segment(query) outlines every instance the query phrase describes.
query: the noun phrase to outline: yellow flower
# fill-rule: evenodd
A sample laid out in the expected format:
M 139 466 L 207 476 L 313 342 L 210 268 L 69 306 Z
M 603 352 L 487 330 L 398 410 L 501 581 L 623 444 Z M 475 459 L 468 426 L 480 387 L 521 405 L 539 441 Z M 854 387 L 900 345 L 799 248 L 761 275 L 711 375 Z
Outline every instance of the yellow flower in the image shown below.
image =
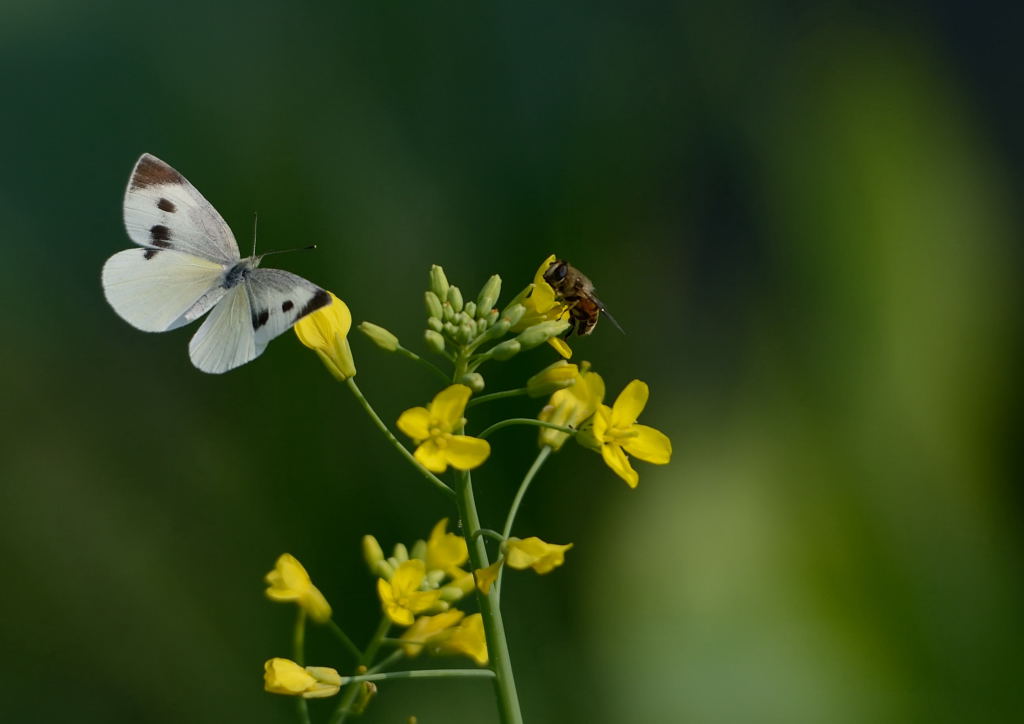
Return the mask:
M 398 428 L 415 441 L 418 446 L 413 455 L 429 470 L 436 473 L 444 472 L 449 464 L 459 470 L 470 470 L 482 464 L 489 457 L 490 447 L 487 441 L 469 436 L 453 434 L 454 430 L 463 424 L 463 413 L 471 393 L 470 387 L 456 383 L 438 393 L 428 407 L 417 407 L 404 411 L 397 421 Z
M 548 403 L 537 416 L 539 420 L 564 426 L 577 428 L 595 413 L 603 401 L 605 390 L 604 380 L 595 372 L 589 371 L 589 363 L 582 362 L 576 382 L 571 386 L 553 393 Z M 541 428 L 539 435 L 539 444 L 558 451 L 570 435 L 550 428 Z
M 499 558 L 496 562 L 484 568 L 475 570 L 475 579 L 478 590 L 483 594 L 487 594 L 491 586 L 496 580 L 501 567 L 504 562 L 504 558 Z
M 341 382 L 357 374 L 347 338 L 352 322 L 351 314 L 346 304 L 329 291 L 331 303 L 301 318 L 294 326 L 295 332 L 301 342 L 309 348 L 314 350 L 334 377 Z
M 554 290 L 544 278 L 544 274 L 556 257 L 553 253 L 543 261 L 536 272 L 533 283 L 511 302 L 520 303 L 526 308 L 526 314 L 511 328 L 511 332 L 520 332 L 536 324 L 546 321 L 561 321 L 569 319 L 569 306 L 559 299 Z M 554 337 L 547 340 L 562 357 L 567 359 L 571 357 L 572 351 L 563 338 Z
M 508 566 L 521 570 L 532 567 L 538 574 L 546 574 L 563 563 L 565 551 L 573 547 L 572 543 L 563 545 L 546 543 L 536 536 L 525 539 L 509 538 L 505 548 L 505 559 Z
M 271 599 L 277 601 L 295 601 L 315 621 L 322 623 L 331 618 L 331 608 L 321 592 L 313 585 L 309 576 L 299 561 L 289 554 L 285 553 L 278 558 L 274 569 L 265 575 L 265 582 L 270 585 L 265 594 Z
M 463 619 L 459 625 L 445 638 L 441 641 L 438 647 L 439 652 L 458 654 L 463 654 L 475 660 L 478 665 L 483 666 L 488 662 L 488 654 L 481 614 L 475 613 Z
M 399 565 L 390 581 L 378 579 L 378 592 L 385 612 L 394 623 L 405 626 L 411 625 L 414 621 L 415 615 L 428 609 L 436 604 L 441 594 L 439 590 L 419 591 L 426 574 L 424 561 L 417 559 L 411 559 Z
M 419 654 L 425 645 L 440 638 L 463 618 L 464 613 L 457 609 L 452 609 L 433 616 L 421 616 L 416 619 L 413 625 L 404 632 L 400 638 L 403 643 L 403 648 L 406 656 L 413 657 Z
M 443 570 L 454 578 L 458 567 L 468 559 L 468 548 L 464 538 L 453 533 L 446 532 L 448 519 L 444 518 L 435 525 L 426 544 L 426 553 L 425 560 L 427 570 Z
M 526 387 L 529 397 L 542 397 L 561 389 L 571 387 L 579 378 L 579 366 L 567 362 L 563 359 L 550 365 L 528 379 Z
M 639 476 L 631 466 L 626 454 L 654 464 L 665 464 L 670 461 L 672 450 L 671 442 L 665 434 L 654 428 L 636 423 L 637 418 L 644 408 L 649 396 L 648 386 L 643 381 L 633 380 L 622 391 L 611 408 L 602 404 L 594 416 L 592 426 L 581 442 L 599 449 L 607 465 L 631 487 L 636 488 Z
M 332 696 L 338 693 L 343 680 L 335 669 L 327 667 L 303 667 L 291 660 L 282 658 L 273 658 L 265 661 L 264 687 L 267 692 L 309 698 L 319 698 Z

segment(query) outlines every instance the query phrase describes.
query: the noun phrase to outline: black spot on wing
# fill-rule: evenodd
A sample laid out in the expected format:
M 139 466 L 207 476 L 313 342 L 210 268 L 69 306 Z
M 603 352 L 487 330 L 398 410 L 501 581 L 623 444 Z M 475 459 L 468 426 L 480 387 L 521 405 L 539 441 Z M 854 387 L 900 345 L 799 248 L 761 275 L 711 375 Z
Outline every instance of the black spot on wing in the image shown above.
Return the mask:
M 146 153 L 141 157 L 134 170 L 131 180 L 131 188 L 144 188 L 155 185 L 172 184 L 181 185 L 187 183 L 181 174 L 162 161 Z
M 281 305 L 282 312 L 287 312 L 292 309 L 294 305 L 291 300 L 287 300 Z
M 162 250 L 159 249 L 146 249 L 143 256 L 145 260 L 151 260 L 155 256 Z
M 301 318 L 314 311 L 331 303 L 331 298 L 328 292 L 319 288 L 318 290 L 306 305 L 297 314 L 296 319 Z
M 157 201 L 157 206 L 159 209 L 169 213 L 174 213 L 176 210 L 176 205 L 171 201 L 165 198 L 161 198 Z
M 167 248 L 171 246 L 169 242 L 171 236 L 170 229 L 163 225 L 154 225 L 150 230 L 150 235 L 153 245 L 163 248 Z
M 253 314 L 252 319 L 252 324 L 254 331 L 266 324 L 269 318 L 269 310 L 265 309 L 256 314 Z

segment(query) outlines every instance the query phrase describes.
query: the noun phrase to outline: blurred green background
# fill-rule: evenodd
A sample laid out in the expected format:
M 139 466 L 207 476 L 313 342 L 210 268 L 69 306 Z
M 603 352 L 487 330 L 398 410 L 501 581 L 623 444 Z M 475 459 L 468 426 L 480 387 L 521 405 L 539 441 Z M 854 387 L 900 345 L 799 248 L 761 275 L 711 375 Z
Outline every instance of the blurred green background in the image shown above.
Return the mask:
M 563 255 L 591 276 L 628 336 L 604 324 L 575 348 L 603 374 L 613 395 L 634 377 L 649 382 L 653 395 L 642 419 L 672 436 L 675 460 L 666 468 L 639 464 L 640 487 L 632 492 L 593 454 L 571 444 L 552 460 L 526 500 L 517 532 L 575 544 L 565 567 L 548 576 L 510 575 L 503 606 L 527 722 L 1004 722 L 1018 717 L 1024 639 L 1018 421 L 1021 195 L 1020 10 L 988 12 L 967 3 L 592 3 L 174 2 L 4 0 L 0 5 L 0 113 L 3 324 L 0 526 L 5 591 L 0 604 L 0 719 L 6 722 L 293 722 L 293 702 L 261 691 L 263 659 L 287 653 L 294 609 L 264 600 L 262 577 L 282 550 L 302 559 L 349 631 L 364 639 L 376 624 L 377 604 L 357 547 L 363 533 L 412 542 L 448 512 L 443 501 L 389 450 L 350 398 L 290 334 L 255 362 L 219 378 L 196 372 L 185 351 L 191 329 L 151 336 L 132 329 L 106 305 L 98 280 L 104 259 L 129 244 L 120 220 L 123 189 L 137 155 L 148 150 L 177 167 L 217 206 L 246 249 L 257 210 L 261 250 L 318 242 L 319 251 L 275 260 L 344 297 L 357 320 L 375 320 L 420 349 L 427 268 L 437 262 L 471 296 L 492 272 L 503 275 L 508 300 L 549 252 Z M 384 685 L 365 722 L 495 722 L 487 684 L 421 681 Z M 434 380 L 352 336 L 361 385 L 387 420 L 434 394 Z M 533 431 L 500 432 L 494 456 L 475 477 L 485 521 L 495 528 L 535 451 Z M 554 359 L 547 347 L 491 368 L 489 391 L 511 386 Z M 505 401 L 470 422 L 537 413 L 536 401 Z M 328 635 L 312 630 L 310 660 L 345 665 Z

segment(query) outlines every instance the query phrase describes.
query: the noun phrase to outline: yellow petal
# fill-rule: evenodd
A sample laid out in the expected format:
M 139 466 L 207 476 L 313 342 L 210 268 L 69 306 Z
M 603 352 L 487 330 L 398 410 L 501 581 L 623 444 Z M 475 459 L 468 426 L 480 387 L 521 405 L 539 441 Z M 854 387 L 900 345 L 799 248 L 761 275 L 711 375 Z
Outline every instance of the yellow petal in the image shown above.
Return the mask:
M 472 393 L 469 387 L 461 384 L 454 384 L 443 390 L 436 395 L 430 405 L 429 410 L 432 421 L 446 432 L 451 432 L 460 425 L 466 405 Z
M 463 618 L 464 613 L 456 608 L 433 616 L 421 616 L 416 619 L 412 626 L 405 631 L 400 637 L 403 642 L 403 648 L 406 656 L 411 657 L 418 655 L 426 643 L 458 623 Z
M 624 452 L 620 446 L 613 444 L 604 444 L 601 449 L 602 455 L 606 464 L 632 488 L 636 487 L 638 483 L 638 474 L 631 466 Z
M 316 679 L 302 667 L 293 661 L 282 658 L 273 658 L 265 661 L 264 687 L 267 692 L 288 695 L 300 695 L 316 684 Z
M 302 343 L 309 348 L 326 350 L 333 345 L 335 336 L 346 337 L 351 327 L 352 320 L 350 311 L 346 304 L 332 293 L 328 292 L 331 298 L 331 303 L 301 318 L 294 326 L 296 334 Z
M 496 562 L 482 569 L 477 569 L 474 573 L 476 584 L 479 591 L 484 594 L 487 594 L 491 586 L 496 580 L 501 567 L 504 562 L 504 558 L 499 558 Z
M 419 591 L 407 594 L 405 602 L 406 608 L 414 614 L 423 612 L 431 608 L 436 604 L 442 592 L 438 589 L 427 591 Z
M 326 599 L 320 591 L 315 586 L 311 585 L 305 596 L 300 599 L 299 603 L 311 618 L 318 623 L 323 623 L 331 618 L 332 610 Z
M 459 470 L 471 470 L 482 464 L 488 457 L 490 453 L 490 444 L 485 440 L 465 435 L 451 435 L 447 441 L 447 445 L 443 450 L 446 460 L 455 468 Z
M 445 450 L 438 445 L 436 441 L 432 439 L 428 439 L 417 447 L 414 453 L 414 457 L 430 471 L 436 473 L 443 473 L 447 468 L 448 463 Z
M 446 532 L 448 519 L 444 518 L 434 527 L 427 542 L 426 565 L 428 570 L 438 569 L 448 572 L 459 566 L 468 559 L 468 548 L 464 538 L 455 534 Z
M 430 415 L 427 409 L 423 407 L 414 407 L 403 412 L 400 416 L 397 422 L 398 428 L 406 435 L 418 443 L 430 436 L 429 428 L 430 426 Z
M 425 565 L 423 561 L 418 559 L 411 559 L 399 565 L 392 577 L 390 584 L 397 596 L 401 596 L 416 591 L 422 583 L 425 576 Z
M 572 350 L 566 341 L 560 337 L 551 337 L 546 341 L 565 359 L 570 359 L 572 356 Z
M 574 386 L 579 388 L 574 392 L 583 399 L 584 392 L 588 393 L 586 400 L 595 409 L 604 402 L 605 390 L 605 384 L 603 378 L 596 372 L 589 371 L 580 374 L 583 384 Z
M 672 452 L 671 441 L 665 434 L 654 428 L 644 425 L 635 424 L 628 429 L 635 436 L 627 438 L 622 441 L 622 446 L 628 454 L 645 461 L 656 464 L 667 464 L 670 460 Z
M 600 405 L 593 416 L 591 423 L 591 433 L 597 441 L 603 443 L 610 425 L 612 409 L 605 405 Z
M 488 662 L 488 655 L 481 614 L 475 613 L 465 618 L 444 642 L 438 647 L 443 651 L 464 654 L 475 660 L 478 665 L 483 666 Z
M 525 539 L 510 538 L 506 548 L 506 559 L 509 566 L 520 570 L 530 567 L 540 574 L 545 574 L 564 563 L 564 553 L 574 545 L 570 544 L 550 544 L 535 536 Z
M 625 387 L 616 400 L 612 408 L 612 416 L 611 423 L 612 427 L 627 428 L 635 422 L 647 403 L 649 392 L 647 384 L 639 380 L 633 380 Z

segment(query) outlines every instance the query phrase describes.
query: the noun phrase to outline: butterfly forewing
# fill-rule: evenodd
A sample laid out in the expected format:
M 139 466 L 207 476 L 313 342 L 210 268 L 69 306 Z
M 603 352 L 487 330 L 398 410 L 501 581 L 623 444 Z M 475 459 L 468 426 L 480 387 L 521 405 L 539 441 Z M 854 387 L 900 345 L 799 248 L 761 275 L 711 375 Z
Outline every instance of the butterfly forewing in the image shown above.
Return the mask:
M 290 328 L 298 319 L 330 303 L 331 299 L 326 291 L 299 276 L 283 270 L 258 268 L 251 271 L 246 280 L 252 312 L 252 324 L 255 335 L 257 354 L 274 338 Z
M 179 173 L 167 164 L 149 154 L 144 154 L 137 162 L 131 175 L 124 199 L 124 220 L 127 231 L 133 242 L 146 247 L 179 251 L 230 266 L 239 260 L 239 251 L 231 230 L 215 208 Z

